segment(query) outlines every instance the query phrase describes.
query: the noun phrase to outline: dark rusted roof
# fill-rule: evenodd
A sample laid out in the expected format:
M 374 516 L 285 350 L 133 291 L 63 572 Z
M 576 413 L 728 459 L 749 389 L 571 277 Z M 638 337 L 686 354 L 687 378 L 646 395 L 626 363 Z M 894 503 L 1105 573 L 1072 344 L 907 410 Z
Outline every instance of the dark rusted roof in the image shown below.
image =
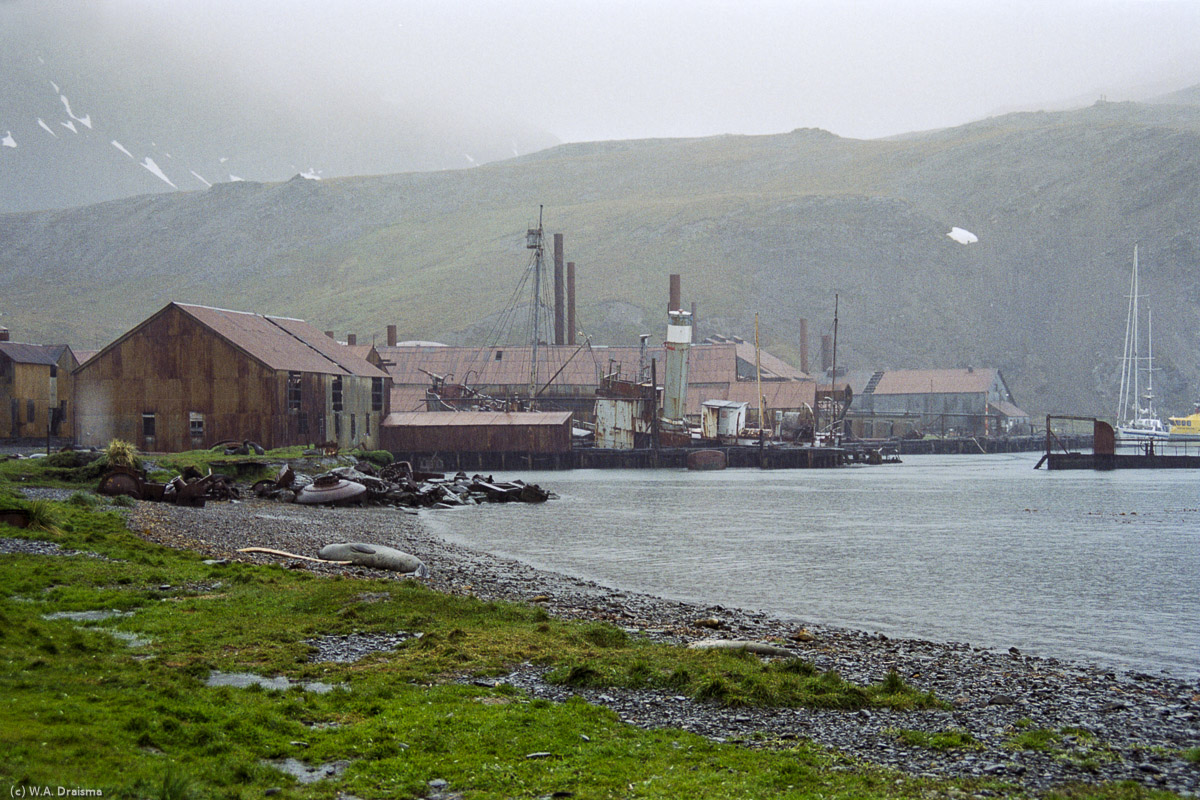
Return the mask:
M 244 352 L 274 370 L 371 377 L 387 377 L 382 372 L 308 323 L 301 320 L 177 303 L 172 304 Z
M 0 342 L 0 352 L 9 359 L 16 363 L 45 365 L 49 366 L 56 365 L 63 353 L 67 349 L 67 345 L 41 345 L 10 342 Z
M 989 404 L 990 408 L 1002 415 L 1009 418 L 1023 418 L 1028 419 L 1029 415 L 1014 404 L 1006 401 L 1001 401 Z

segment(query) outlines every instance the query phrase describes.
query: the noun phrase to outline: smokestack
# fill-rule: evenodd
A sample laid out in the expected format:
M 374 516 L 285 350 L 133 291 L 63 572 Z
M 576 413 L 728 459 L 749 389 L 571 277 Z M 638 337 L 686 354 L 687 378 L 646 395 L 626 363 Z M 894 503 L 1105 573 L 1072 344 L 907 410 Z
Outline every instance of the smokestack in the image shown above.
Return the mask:
M 695 326 L 697 317 L 697 303 L 693 301 L 691 304 L 691 314 L 693 322 L 693 326 Z
M 326 330 L 328 331 L 324 331 L 324 333 L 327 337 L 331 339 L 335 339 L 335 335 L 334 331 L 330 330 Z
M 554 237 L 554 344 L 564 344 L 566 340 L 564 329 L 564 246 L 563 234 L 555 232 Z
M 387 335 L 387 347 L 395 347 L 397 344 L 397 326 L 393 324 L 389 324 L 386 329 Z
M 352 333 L 347 333 L 347 345 L 352 346 L 356 345 L 356 335 Z
M 681 305 L 681 283 L 679 274 L 670 274 L 669 279 L 669 295 L 668 312 L 682 310 Z
M 674 310 L 669 315 L 669 323 L 667 327 L 667 340 L 664 344 L 666 359 L 666 369 L 664 391 L 663 414 L 666 419 L 683 420 L 686 415 L 686 402 L 688 363 L 688 353 L 693 336 L 692 321 L 690 314 L 682 310 Z
M 571 346 L 576 344 L 576 333 L 577 329 L 576 320 L 576 302 L 575 289 L 576 267 L 575 262 L 567 262 L 566 284 L 567 292 L 567 332 L 568 342 Z
M 827 334 L 821 336 L 821 367 L 823 372 L 828 372 L 832 367 L 832 336 Z
M 0 327 L 0 341 L 10 341 L 10 334 L 9 330 L 5 327 Z
M 808 349 L 809 343 L 808 338 L 807 319 L 802 317 L 799 321 L 800 349 L 800 369 L 804 374 L 809 372 L 808 365 Z

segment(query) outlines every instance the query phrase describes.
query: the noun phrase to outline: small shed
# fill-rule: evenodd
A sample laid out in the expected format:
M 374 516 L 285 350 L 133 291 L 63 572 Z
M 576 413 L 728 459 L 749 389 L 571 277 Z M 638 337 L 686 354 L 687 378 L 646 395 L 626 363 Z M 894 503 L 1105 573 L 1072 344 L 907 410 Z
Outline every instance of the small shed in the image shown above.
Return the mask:
M 44 345 L 17 343 L 0 338 L 0 437 L 26 438 L 71 435 L 70 399 L 71 395 L 70 374 L 78 363 L 72 350 L 67 345 Z
M 746 417 L 749 403 L 729 400 L 707 400 L 702 403 L 701 438 L 708 440 L 717 440 L 730 437 L 736 438 L 741 430 L 746 427 Z

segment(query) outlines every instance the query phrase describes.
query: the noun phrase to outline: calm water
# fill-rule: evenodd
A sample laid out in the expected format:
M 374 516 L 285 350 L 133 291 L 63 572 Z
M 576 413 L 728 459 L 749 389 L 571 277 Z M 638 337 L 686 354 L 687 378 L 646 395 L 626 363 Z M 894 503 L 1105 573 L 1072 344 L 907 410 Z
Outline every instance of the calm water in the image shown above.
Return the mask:
M 985 456 L 909 456 L 904 464 L 827 470 L 730 470 L 718 472 L 586 470 L 505 475 L 541 484 L 562 498 L 540 506 L 490 506 L 423 516 L 434 531 L 452 541 L 614 587 L 688 600 L 762 610 L 770 613 L 898 636 L 950 641 L 1084 661 L 1121 669 L 1167 671 L 1179 678 L 1200 677 L 1200 470 L 1048 471 L 1032 469 L 1040 454 Z

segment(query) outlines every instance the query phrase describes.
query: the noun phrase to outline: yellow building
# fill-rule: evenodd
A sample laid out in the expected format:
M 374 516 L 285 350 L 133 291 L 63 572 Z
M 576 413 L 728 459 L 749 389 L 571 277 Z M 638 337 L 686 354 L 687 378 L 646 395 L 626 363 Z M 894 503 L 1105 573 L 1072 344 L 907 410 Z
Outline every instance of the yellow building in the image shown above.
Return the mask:
M 71 371 L 79 365 L 74 354 L 67 345 L 40 345 L 20 343 L 0 339 L 0 438 L 42 438 L 48 435 L 69 437 L 73 435 L 71 419 Z

